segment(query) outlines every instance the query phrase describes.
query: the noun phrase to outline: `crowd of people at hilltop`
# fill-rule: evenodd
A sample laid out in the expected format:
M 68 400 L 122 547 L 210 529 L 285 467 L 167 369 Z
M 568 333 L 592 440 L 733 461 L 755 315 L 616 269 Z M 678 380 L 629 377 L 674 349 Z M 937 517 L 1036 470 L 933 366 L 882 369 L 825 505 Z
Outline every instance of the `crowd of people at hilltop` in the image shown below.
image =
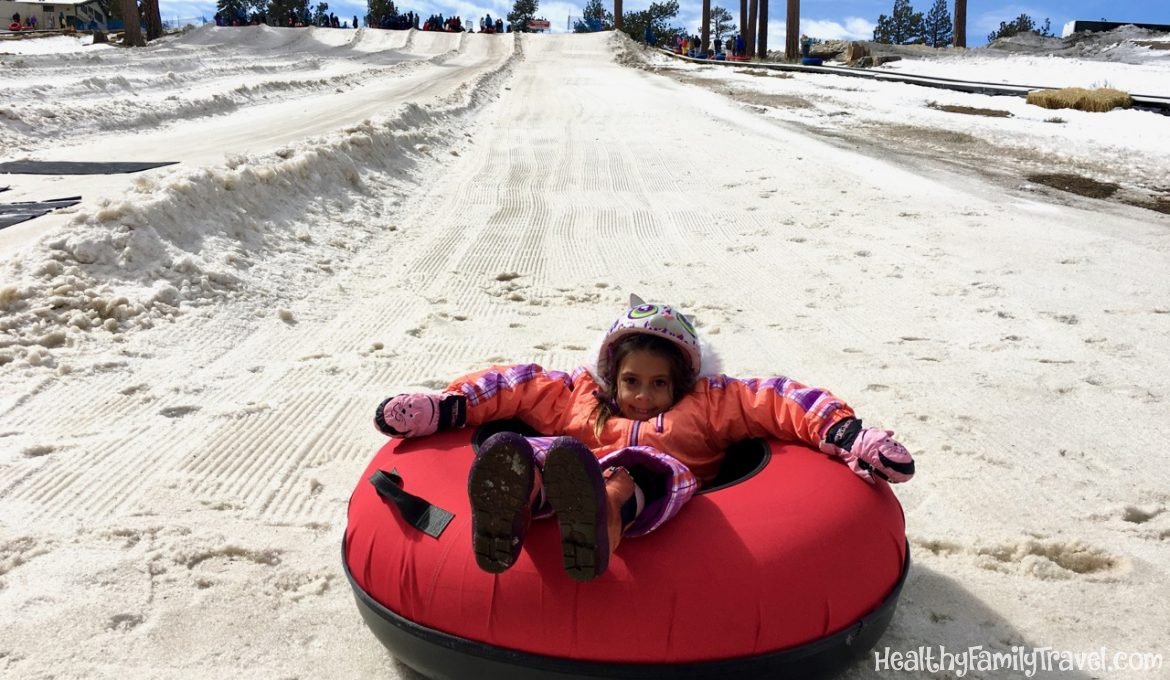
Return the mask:
M 234 26 L 267 25 L 291 27 L 303 27 L 310 26 L 340 28 L 351 28 L 350 20 L 341 19 L 334 13 L 320 15 L 315 19 L 307 9 L 303 14 L 292 10 L 280 20 L 263 12 L 255 12 L 250 15 L 240 14 L 234 16 L 226 12 L 218 12 L 214 15 L 215 25 L 220 26 Z M 358 24 L 358 19 L 356 15 L 352 18 L 352 27 L 356 28 Z
M 393 30 L 407 30 L 412 29 L 426 31 L 457 32 L 476 32 L 475 27 L 458 16 L 445 17 L 441 14 L 432 15 L 425 19 L 413 12 L 384 15 L 375 21 L 373 17 L 368 16 L 365 26 Z M 480 18 L 479 23 L 479 33 L 498 33 L 511 32 L 511 26 L 506 26 L 501 19 L 492 20 L 490 14 Z
M 712 39 L 710 47 L 706 53 L 702 49 L 702 41 L 699 35 L 680 35 L 674 36 L 672 47 L 676 53 L 696 58 L 711 59 L 742 58 L 746 57 L 746 49 L 744 38 L 738 34 L 728 37 L 726 41 Z M 647 44 L 653 44 L 648 37 Z

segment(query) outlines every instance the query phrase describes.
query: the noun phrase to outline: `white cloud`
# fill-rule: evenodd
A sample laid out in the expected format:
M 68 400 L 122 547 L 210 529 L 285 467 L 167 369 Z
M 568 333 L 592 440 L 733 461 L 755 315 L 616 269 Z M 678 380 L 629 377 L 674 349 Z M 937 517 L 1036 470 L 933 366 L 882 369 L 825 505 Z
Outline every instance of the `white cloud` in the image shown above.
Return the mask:
M 867 40 L 872 39 L 875 24 L 868 19 L 857 17 L 846 17 L 843 21 L 820 19 L 806 19 L 801 22 L 802 33 L 815 38 L 833 40 Z
M 584 3 L 562 2 L 547 2 L 541 1 L 537 13 L 550 21 L 550 31 L 555 32 L 565 32 L 569 30 L 567 22 L 569 17 L 581 17 Z
M 203 17 L 209 21 L 212 20 L 216 11 L 214 2 L 202 2 L 170 1 L 168 2 L 160 2 L 160 14 L 164 21 L 171 21 L 176 19 L 189 20 Z
M 841 21 L 822 19 L 802 19 L 800 32 L 811 37 L 823 40 L 867 40 L 872 39 L 874 24 L 866 19 L 855 17 L 848 17 Z M 786 35 L 787 25 L 786 21 L 769 21 L 769 50 L 782 48 Z
M 832 39 L 849 40 L 871 40 L 875 23 L 867 19 L 859 17 L 846 17 L 840 20 L 802 18 L 801 25 L 802 33 L 824 40 Z M 773 14 L 774 19 L 768 22 L 769 49 L 776 49 L 776 45 L 783 45 L 786 29 L 785 14 L 781 5 L 780 11 Z M 701 4 L 698 11 L 681 10 L 674 23 L 684 26 L 689 31 L 698 32 L 701 27 Z M 738 3 L 731 15 L 738 30 L 744 30 L 739 24 Z

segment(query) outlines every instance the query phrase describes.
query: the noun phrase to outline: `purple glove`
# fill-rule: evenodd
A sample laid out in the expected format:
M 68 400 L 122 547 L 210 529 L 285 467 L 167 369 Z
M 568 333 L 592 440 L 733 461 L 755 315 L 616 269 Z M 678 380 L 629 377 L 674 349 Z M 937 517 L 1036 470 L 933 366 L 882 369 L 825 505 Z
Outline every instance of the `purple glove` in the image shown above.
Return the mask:
M 857 424 L 856 433 L 848 433 L 849 427 L 842 428 L 842 436 L 837 438 L 851 440 L 847 449 L 828 442 L 831 437 L 819 446 L 823 452 L 837 456 L 845 462 L 855 474 L 872 484 L 874 474 L 891 483 L 905 482 L 912 478 L 915 471 L 912 456 L 904 446 L 892 438 L 895 432 L 876 428 L 860 428 L 860 421 L 852 421 Z
M 384 400 L 377 408 L 374 419 L 375 425 L 379 431 L 392 437 L 419 437 L 433 434 L 439 430 L 463 426 L 465 419 L 465 397 L 457 394 L 402 394 Z

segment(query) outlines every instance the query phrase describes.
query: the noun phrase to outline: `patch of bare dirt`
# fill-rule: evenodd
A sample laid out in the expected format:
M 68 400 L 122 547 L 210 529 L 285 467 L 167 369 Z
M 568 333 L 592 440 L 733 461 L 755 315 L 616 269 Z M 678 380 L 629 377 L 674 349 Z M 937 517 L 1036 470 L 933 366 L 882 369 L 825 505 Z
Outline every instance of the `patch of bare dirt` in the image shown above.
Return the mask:
M 809 109 L 816 108 L 814 104 L 802 97 L 795 95 L 757 93 L 745 91 L 729 91 L 728 95 L 740 103 L 778 108 L 790 108 Z
M 1121 185 L 1111 182 L 1103 182 L 1079 175 L 1066 173 L 1036 173 L 1027 175 L 1029 181 L 1090 198 L 1101 199 L 1108 199 L 1116 194 Z
M 923 144 L 938 149 L 946 149 L 956 146 L 963 146 L 972 145 L 982 142 L 979 138 L 967 133 L 935 128 L 898 124 L 880 127 L 885 138 L 912 145 Z
M 1163 188 L 1138 165 L 1122 169 L 1120 177 L 1116 166 L 1087 159 L 1060 157 L 1030 148 L 997 144 L 971 134 L 939 128 L 904 124 L 859 123 L 853 127 L 826 128 L 789 121 L 816 136 L 846 148 L 901 162 L 920 170 L 930 166 L 980 176 L 1010 191 L 1018 191 L 1026 181 L 1060 191 L 1047 194 L 1050 199 L 1061 202 L 1076 202 L 1078 196 L 1117 203 L 1170 214 L 1170 188 Z M 706 88 L 764 113 L 768 108 L 817 109 L 813 102 L 796 95 L 768 94 L 732 88 L 719 79 L 703 78 L 668 68 L 650 67 L 652 71 L 680 82 Z M 1064 123 L 1064 119 L 1053 117 L 1047 122 Z M 847 110 L 824 115 L 848 115 Z M 955 111 L 972 115 L 1001 115 Z M 1048 183 L 1034 177 L 1053 177 Z M 1063 182 L 1058 177 L 1071 178 Z
M 936 102 L 931 102 L 926 105 L 930 108 L 947 112 L 988 117 L 1013 117 L 1009 111 L 956 105 L 941 105 Z
M 723 81 L 715 79 L 698 77 L 685 73 L 681 73 L 664 70 L 659 72 L 680 82 L 705 88 L 749 106 L 797 109 L 812 109 L 816 106 L 806 99 L 796 95 L 763 93 L 730 87 Z
M 1142 204 L 1137 204 L 1141 207 L 1154 211 L 1170 215 L 1170 198 L 1164 197 L 1156 197 Z
M 1010 190 L 1019 189 L 1022 181 L 1059 190 L 1048 195 L 1054 200 L 1065 202 L 1076 201 L 1068 194 L 1147 209 L 1170 215 L 1170 192 L 1160 188 L 1148 189 L 1142 186 L 1149 186 L 1135 170 L 1132 176 L 1118 176 L 1116 167 L 1087 160 L 1061 158 L 1033 149 L 999 145 L 972 135 L 933 128 L 908 125 L 884 125 L 872 124 L 845 131 L 829 133 L 813 130 L 824 135 L 845 140 L 855 145 L 872 148 L 874 152 L 901 158 L 917 167 L 928 163 L 979 175 Z
M 771 69 L 759 69 L 761 68 L 745 69 L 733 69 L 737 73 L 757 77 L 792 78 L 791 74 L 780 71 L 776 71 Z

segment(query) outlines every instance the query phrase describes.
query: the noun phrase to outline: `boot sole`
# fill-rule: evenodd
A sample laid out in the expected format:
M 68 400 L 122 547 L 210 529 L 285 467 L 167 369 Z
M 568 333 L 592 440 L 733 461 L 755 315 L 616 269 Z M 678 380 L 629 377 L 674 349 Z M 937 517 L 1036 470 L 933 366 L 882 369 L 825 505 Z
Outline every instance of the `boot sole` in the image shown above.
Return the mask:
M 518 558 L 531 517 L 530 496 L 534 480 L 534 470 L 530 452 L 508 443 L 501 443 L 486 449 L 476 460 L 469 474 L 468 489 L 472 515 L 473 548 L 478 566 L 489 573 L 500 573 L 511 567 Z
M 609 544 L 605 504 L 606 498 L 605 485 L 595 455 L 581 444 L 558 446 L 555 442 L 549 450 L 545 465 L 545 492 L 558 520 L 562 541 L 563 566 L 569 576 L 579 581 L 589 581 L 604 573 L 608 566 Z

